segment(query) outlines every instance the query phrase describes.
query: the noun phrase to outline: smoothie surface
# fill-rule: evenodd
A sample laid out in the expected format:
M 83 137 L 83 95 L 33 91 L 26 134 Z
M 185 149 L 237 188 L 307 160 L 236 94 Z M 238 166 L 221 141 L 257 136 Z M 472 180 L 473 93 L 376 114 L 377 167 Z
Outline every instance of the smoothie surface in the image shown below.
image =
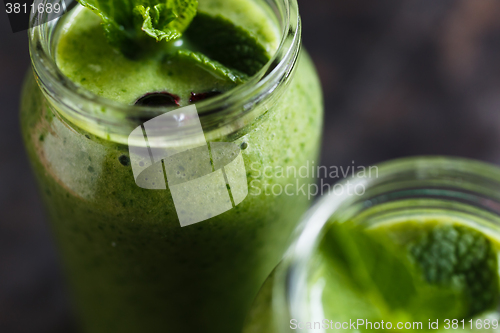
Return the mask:
M 325 318 L 340 322 L 361 319 L 371 322 L 392 322 L 394 326 L 399 322 L 414 321 L 423 323 L 422 330 L 429 330 L 428 321 L 440 320 L 439 329 L 445 329 L 446 319 L 464 321 L 488 318 L 498 318 L 497 310 L 499 293 L 498 258 L 500 246 L 497 237 L 484 233 L 473 226 L 450 218 L 418 218 L 378 224 L 363 230 L 344 231 L 351 228 L 334 223 L 320 245 L 317 260 L 317 270 L 312 274 L 310 292 L 320 289 L 322 307 Z M 372 331 L 366 327 L 360 331 Z
M 189 104 L 191 93 L 224 92 L 240 84 L 204 67 L 194 61 L 169 56 L 178 50 L 199 51 L 197 46 L 186 37 L 168 42 L 163 41 L 151 43 L 139 58 L 133 59 L 124 55 L 117 49 L 111 46 L 106 39 L 101 24 L 101 19 L 88 9 L 81 7 L 67 15 L 59 33 L 56 52 L 56 63 L 63 73 L 74 82 L 96 94 L 109 99 L 126 104 L 132 104 L 145 94 L 157 92 L 167 92 L 179 97 L 178 103 L 181 107 Z M 270 58 L 277 49 L 280 38 L 277 26 L 266 11 L 260 6 L 252 1 L 228 0 L 200 0 L 197 15 L 207 15 L 215 18 L 220 17 L 230 21 L 237 27 L 244 29 L 251 37 L 256 39 L 266 54 L 261 56 Z

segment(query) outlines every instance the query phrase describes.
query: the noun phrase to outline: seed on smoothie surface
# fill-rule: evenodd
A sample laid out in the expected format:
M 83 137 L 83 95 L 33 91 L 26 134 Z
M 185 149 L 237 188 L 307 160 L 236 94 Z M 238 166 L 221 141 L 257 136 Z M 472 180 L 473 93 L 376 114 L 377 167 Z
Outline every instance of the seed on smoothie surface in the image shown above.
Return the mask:
M 156 92 L 148 93 L 139 98 L 135 103 L 135 105 L 158 107 L 179 106 L 180 97 L 176 95 L 163 91 L 165 92 Z
M 120 163 L 124 166 L 128 166 L 130 164 L 130 160 L 128 156 L 124 155 L 122 155 L 118 158 Z
M 207 92 L 199 93 L 191 92 L 190 103 L 194 103 L 203 100 L 220 95 L 222 93 L 218 91 L 209 91 L 211 92 Z

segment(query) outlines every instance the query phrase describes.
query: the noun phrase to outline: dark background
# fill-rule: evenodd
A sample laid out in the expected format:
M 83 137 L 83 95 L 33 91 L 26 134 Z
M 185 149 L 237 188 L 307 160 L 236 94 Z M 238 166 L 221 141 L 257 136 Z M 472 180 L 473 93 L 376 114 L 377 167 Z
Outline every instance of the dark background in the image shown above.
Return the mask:
M 318 68 L 325 94 L 325 124 L 323 148 L 323 165 L 367 165 L 402 156 L 429 154 L 453 155 L 473 158 L 500 164 L 500 0 L 299 0 L 304 27 L 303 39 Z M 0 333 L 19 332 L 52 333 L 73 331 L 72 318 L 55 252 L 20 137 L 18 119 L 18 102 L 23 77 L 29 67 L 29 59 L 26 32 L 12 34 L 5 12 L 0 12 L 0 209 Z

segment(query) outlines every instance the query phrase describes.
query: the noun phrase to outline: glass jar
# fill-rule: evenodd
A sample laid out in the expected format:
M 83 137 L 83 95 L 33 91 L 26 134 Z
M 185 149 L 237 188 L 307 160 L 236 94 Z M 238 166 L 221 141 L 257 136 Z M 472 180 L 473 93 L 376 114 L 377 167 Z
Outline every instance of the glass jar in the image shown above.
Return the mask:
M 310 282 L 317 271 L 317 259 L 318 248 L 329 227 L 335 222 L 342 223 L 348 221 L 364 228 L 373 228 L 385 223 L 433 220 L 456 221 L 463 225 L 487 235 L 491 239 L 500 240 L 500 168 L 479 162 L 464 159 L 443 157 L 414 157 L 387 162 L 380 165 L 360 169 L 356 171 L 357 177 L 347 179 L 339 183 L 312 207 L 296 231 L 295 241 L 289 249 L 284 259 L 267 280 L 260 292 L 248 317 L 245 332 L 277 333 L 297 331 L 296 323 L 323 323 L 323 319 L 334 319 L 325 317 L 322 292 L 314 291 L 314 286 Z M 302 328 L 302 332 L 350 331 L 350 326 L 324 329 L 317 327 L 313 329 Z M 490 320 L 500 320 L 497 311 L 488 314 Z
M 265 190 L 271 185 L 306 185 L 314 182 L 313 177 L 277 176 L 264 171 L 278 167 L 300 168 L 315 162 L 318 156 L 323 111 L 321 90 L 314 67 L 306 52 L 301 51 L 301 27 L 296 0 L 267 0 L 258 3 L 268 8 L 283 35 L 279 49 L 267 65 L 248 82 L 224 94 L 196 104 L 201 125 L 207 142 L 230 142 L 240 147 L 245 167 L 249 193 L 243 201 L 224 213 L 199 223 L 181 228 L 170 190 L 146 190 L 135 183 L 127 142 L 130 133 L 143 122 L 170 110 L 119 104 L 92 94 L 67 79 L 56 66 L 54 59 L 59 24 L 64 17 L 36 26 L 36 20 L 44 20 L 43 14 L 33 17 L 29 37 L 33 72 L 28 73 L 22 94 L 21 121 L 24 142 L 44 200 L 72 289 L 78 314 L 85 332 L 219 332 L 239 332 L 246 313 L 261 284 L 282 256 L 299 218 L 309 207 L 309 196 L 299 191 L 290 196 L 282 192 Z M 156 137 L 151 142 L 161 148 L 189 146 L 190 141 L 173 129 Z M 180 119 L 178 124 L 190 129 L 189 119 Z

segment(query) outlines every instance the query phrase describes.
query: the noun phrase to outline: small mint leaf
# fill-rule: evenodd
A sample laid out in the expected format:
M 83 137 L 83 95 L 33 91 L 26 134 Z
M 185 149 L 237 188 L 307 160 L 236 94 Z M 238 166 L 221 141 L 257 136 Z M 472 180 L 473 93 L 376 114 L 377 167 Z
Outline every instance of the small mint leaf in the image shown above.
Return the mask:
M 162 40 L 169 41 L 180 38 L 182 34 L 187 28 L 197 13 L 198 0 L 76 0 L 83 6 L 88 8 L 101 17 L 104 32 L 110 44 L 121 49 L 125 54 L 129 55 L 137 51 L 144 42 L 145 37 L 149 36 L 154 38 L 158 41 Z
M 154 6 L 152 10 L 150 6 L 146 8 L 141 5 L 135 7 L 134 12 L 142 16 L 144 21 L 141 28 L 145 33 L 159 41 L 163 39 L 167 41 L 173 40 L 181 37 L 181 32 L 176 29 L 172 29 L 168 27 L 168 24 L 175 20 L 178 16 L 173 11 L 162 4 Z
M 385 312 L 405 307 L 409 301 L 416 293 L 416 288 L 411 271 L 408 268 L 405 258 L 398 255 L 360 230 L 354 229 L 344 224 L 333 223 L 329 230 L 322 245 L 324 253 L 328 253 L 329 260 L 349 275 L 356 288 L 367 295 L 367 298 L 381 306 Z
M 183 34 L 189 26 L 196 15 L 197 14 L 198 2 L 197 0 L 170 0 L 168 3 L 173 12 L 176 16 L 176 20 L 175 20 L 169 24 L 169 27 L 178 31 Z
M 206 70 L 221 78 L 224 78 L 228 80 L 237 84 L 241 84 L 245 82 L 248 78 L 245 74 L 233 69 L 228 68 L 220 63 L 209 58 L 202 53 L 194 52 L 187 50 L 177 50 L 173 55 L 169 56 L 168 60 L 172 60 L 172 59 L 188 61 L 202 67 Z
M 197 45 L 204 54 L 213 59 L 230 68 L 233 68 L 250 76 L 256 74 L 268 62 L 270 58 L 265 48 L 259 42 L 259 41 L 246 30 L 237 26 L 229 20 L 221 16 L 212 16 L 205 13 L 199 12 L 193 20 L 191 24 L 184 34 L 193 44 Z
M 457 290 L 453 285 L 445 284 L 440 285 L 430 284 L 422 278 L 420 271 L 406 253 L 388 237 L 377 233 L 376 238 L 367 232 L 359 229 L 348 223 L 332 223 L 320 246 L 321 256 L 325 260 L 329 278 L 334 280 L 327 281 L 326 286 L 328 292 L 329 284 L 333 284 L 347 296 L 338 298 L 345 301 L 354 295 L 375 315 L 386 321 L 396 322 L 400 320 L 417 320 L 456 318 L 467 318 L 467 312 L 469 300 L 463 290 Z M 343 308 L 345 312 L 343 316 L 355 320 L 355 309 L 350 309 L 334 300 L 334 305 L 336 310 Z
M 409 245 L 410 256 L 420 268 L 422 276 L 429 284 L 441 286 L 445 285 L 452 286 L 466 296 L 468 308 L 468 318 L 495 308 L 499 296 L 498 259 L 490 240 L 481 233 L 466 226 L 452 225 L 438 225 Z

